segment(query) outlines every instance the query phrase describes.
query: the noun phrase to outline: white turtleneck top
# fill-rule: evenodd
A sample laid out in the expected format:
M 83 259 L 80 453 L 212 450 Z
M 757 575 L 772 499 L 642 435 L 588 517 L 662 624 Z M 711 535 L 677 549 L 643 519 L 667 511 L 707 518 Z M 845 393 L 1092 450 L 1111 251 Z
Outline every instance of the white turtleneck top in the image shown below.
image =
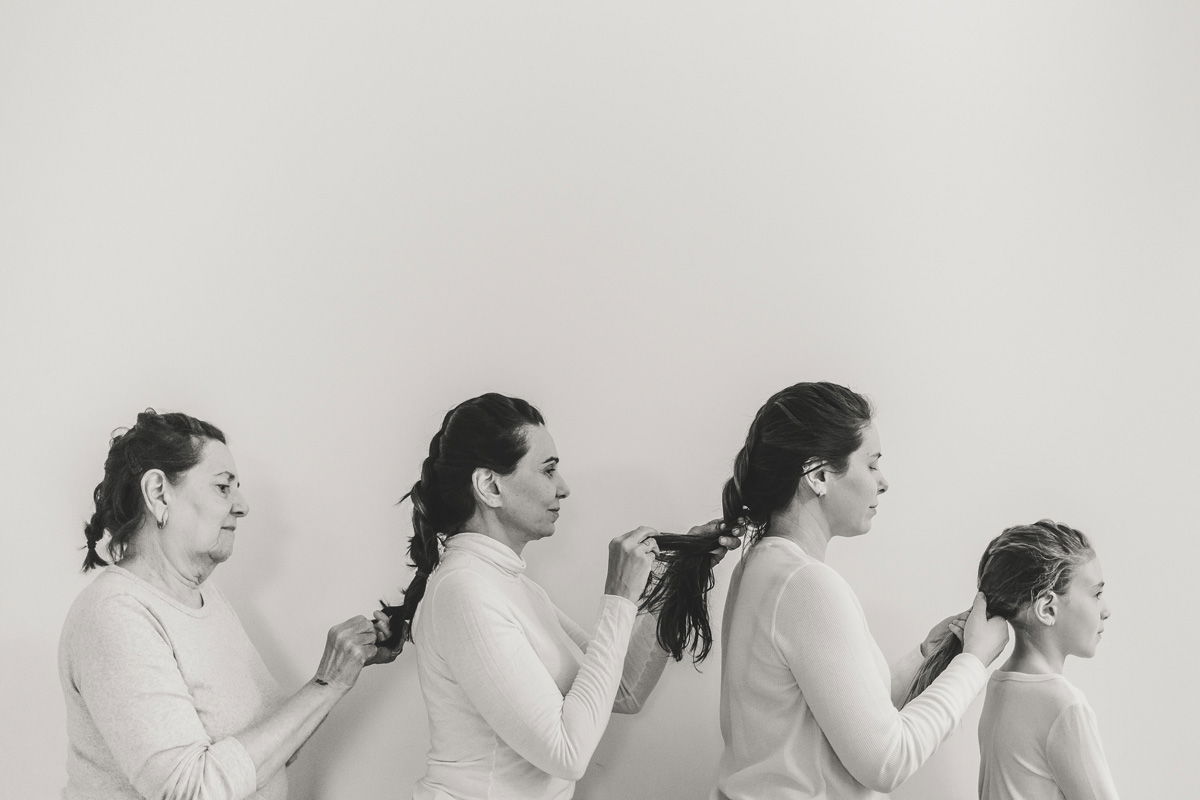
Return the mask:
M 431 742 L 425 775 L 415 784 L 414 800 L 465 800 L 469 798 L 540 800 L 570 799 L 606 727 L 611 711 L 636 712 L 657 681 L 669 655 L 656 644 L 654 617 L 637 614 L 634 602 L 606 594 L 596 629 L 591 638 L 552 603 L 544 590 L 525 575 L 525 561 L 507 546 L 482 534 L 463 532 L 450 537 L 440 564 L 431 577 L 412 626 L 419 676 L 429 720 Z

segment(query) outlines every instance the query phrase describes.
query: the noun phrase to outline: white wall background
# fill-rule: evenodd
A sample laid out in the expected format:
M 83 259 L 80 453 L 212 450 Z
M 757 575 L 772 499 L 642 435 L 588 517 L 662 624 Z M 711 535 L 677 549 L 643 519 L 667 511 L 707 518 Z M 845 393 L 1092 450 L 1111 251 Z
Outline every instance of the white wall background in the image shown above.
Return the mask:
M 533 577 L 582 622 L 599 607 L 606 539 L 641 522 L 675 530 L 717 515 L 720 489 L 754 410 L 773 391 L 797 380 L 836 379 L 876 401 L 892 486 L 870 537 L 833 546 L 830 560 L 856 587 L 885 653 L 912 647 L 932 622 L 969 602 L 979 551 L 1003 526 L 1053 515 L 1090 533 L 1102 554 L 1114 615 L 1098 658 L 1067 667 L 1096 707 L 1115 778 L 1127 797 L 1185 797 L 1197 745 L 1196 530 L 1200 178 L 1199 9 L 1192 3 L 610 3 L 584 8 L 552 2 L 161 4 L 0 0 L 0 414 L 6 551 L 0 581 L 0 757 L 11 797 L 54 797 L 65 780 L 64 712 L 55 673 L 56 635 L 80 587 L 81 530 L 111 432 L 146 406 L 189 411 L 227 430 L 252 507 L 234 559 L 215 574 L 281 679 L 296 686 L 315 669 L 325 629 L 404 583 L 408 507 L 397 507 L 446 408 L 486 389 L 525 396 L 546 412 L 574 491 L 554 539 L 526 551 Z M 311 742 L 293 772 L 294 800 L 405 796 L 422 767 L 428 732 L 411 657 L 371 670 Z M 584 800 L 705 797 L 719 756 L 717 658 L 698 671 L 673 665 L 644 714 L 614 720 L 577 795 Z M 974 796 L 977 708 L 944 748 L 896 797 L 935 800 Z M 713 596 L 718 619 L 732 558 Z

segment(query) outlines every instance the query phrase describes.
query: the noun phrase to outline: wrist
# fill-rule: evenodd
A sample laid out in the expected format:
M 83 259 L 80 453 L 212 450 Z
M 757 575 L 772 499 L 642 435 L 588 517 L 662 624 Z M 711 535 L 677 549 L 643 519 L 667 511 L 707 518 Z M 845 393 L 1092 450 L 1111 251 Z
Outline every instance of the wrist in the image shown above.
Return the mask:
M 345 694 L 351 687 L 351 686 L 340 683 L 335 680 L 323 676 L 319 674 L 310 679 L 309 683 L 320 691 L 340 695 Z

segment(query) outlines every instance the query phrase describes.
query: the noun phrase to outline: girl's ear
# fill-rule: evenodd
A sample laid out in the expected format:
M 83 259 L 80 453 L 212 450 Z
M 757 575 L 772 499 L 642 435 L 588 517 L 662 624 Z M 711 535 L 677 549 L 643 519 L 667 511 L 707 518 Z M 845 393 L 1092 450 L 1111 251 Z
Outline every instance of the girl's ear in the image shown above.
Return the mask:
M 1033 620 L 1047 626 L 1054 626 L 1057 614 L 1058 598 L 1056 594 L 1050 591 L 1047 591 L 1037 598 L 1031 606 L 1030 613 Z

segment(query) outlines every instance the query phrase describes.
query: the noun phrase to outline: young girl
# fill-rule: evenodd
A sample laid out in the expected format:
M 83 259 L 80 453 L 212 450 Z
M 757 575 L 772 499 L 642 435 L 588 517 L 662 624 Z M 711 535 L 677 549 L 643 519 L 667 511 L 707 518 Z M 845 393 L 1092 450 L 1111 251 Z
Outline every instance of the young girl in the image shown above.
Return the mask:
M 1104 583 L 1098 558 L 1084 534 L 1065 525 L 1043 520 L 1035 524 L 1009 528 L 987 546 L 979 567 L 979 587 L 987 599 L 988 613 L 1006 618 L 1015 630 L 1015 646 L 1011 658 L 991 676 L 979 727 L 980 754 L 979 797 L 984 800 L 1115 800 L 1118 796 L 1103 753 L 1094 713 L 1083 694 L 1061 675 L 1066 656 L 1093 657 L 1109 613 L 1103 594 Z M 917 672 L 909 697 L 917 696 L 962 645 L 949 635 Z

